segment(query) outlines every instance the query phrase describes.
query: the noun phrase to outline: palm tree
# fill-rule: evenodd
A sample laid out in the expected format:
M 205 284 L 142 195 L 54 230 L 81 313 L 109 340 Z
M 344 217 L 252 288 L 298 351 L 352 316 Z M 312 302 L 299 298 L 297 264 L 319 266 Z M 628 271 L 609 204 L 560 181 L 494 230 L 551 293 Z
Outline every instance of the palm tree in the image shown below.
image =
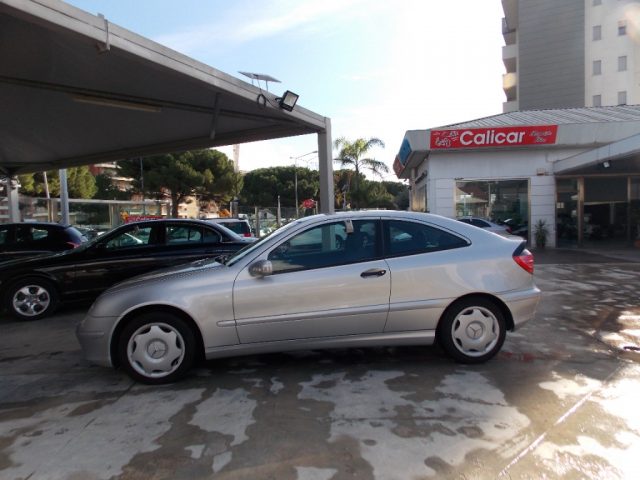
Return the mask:
M 373 137 L 369 139 L 359 138 L 352 142 L 343 137 L 334 140 L 334 147 L 338 152 L 338 156 L 333 160 L 340 163 L 341 167 L 352 167 L 355 169 L 354 190 L 351 198 L 357 201 L 359 194 L 359 177 L 361 169 L 366 169 L 370 171 L 375 175 L 382 177 L 382 173 L 387 173 L 389 170 L 386 164 L 372 158 L 363 158 L 372 148 L 378 146 L 384 148 L 385 146 L 383 141 L 377 138 Z

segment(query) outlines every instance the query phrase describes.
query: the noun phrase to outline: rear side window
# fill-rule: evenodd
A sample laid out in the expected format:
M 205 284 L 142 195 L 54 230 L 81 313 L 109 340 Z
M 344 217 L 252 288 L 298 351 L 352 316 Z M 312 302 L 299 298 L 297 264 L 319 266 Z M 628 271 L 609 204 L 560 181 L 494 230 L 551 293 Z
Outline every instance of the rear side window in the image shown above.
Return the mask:
M 9 243 L 10 238 L 9 233 L 9 228 L 8 226 L 6 227 L 0 227 L 0 246 L 4 246 Z
M 464 247 L 469 244 L 466 240 L 446 231 L 425 224 L 407 221 L 392 220 L 385 222 L 385 234 L 386 254 L 389 256 L 401 256 L 418 254 L 451 249 Z
M 169 245 L 187 244 L 192 245 L 196 243 L 219 243 L 221 240 L 220 234 L 212 230 L 202 226 L 180 225 L 169 225 L 166 229 L 166 243 Z
M 222 222 L 222 225 L 225 227 L 242 236 L 246 234 L 251 234 L 250 226 L 245 222 L 227 222 L 229 223 Z
M 473 219 L 472 221 L 472 225 L 473 225 L 480 228 L 486 228 L 490 226 L 488 223 L 482 220 L 478 219 Z
M 166 227 L 166 242 L 168 245 L 192 243 L 202 243 L 202 228 L 198 227 L 170 225 Z

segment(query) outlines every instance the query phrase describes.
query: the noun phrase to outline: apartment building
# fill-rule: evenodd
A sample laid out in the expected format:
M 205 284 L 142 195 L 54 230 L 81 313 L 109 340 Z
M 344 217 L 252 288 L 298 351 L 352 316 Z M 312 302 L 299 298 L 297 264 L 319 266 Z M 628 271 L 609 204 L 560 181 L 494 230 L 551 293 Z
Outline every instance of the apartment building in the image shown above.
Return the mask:
M 503 80 L 503 87 L 506 97 L 503 107 L 504 113 L 523 110 L 610 106 L 640 103 L 640 1 L 628 0 L 502 0 L 504 13 L 503 24 L 503 60 L 506 70 Z

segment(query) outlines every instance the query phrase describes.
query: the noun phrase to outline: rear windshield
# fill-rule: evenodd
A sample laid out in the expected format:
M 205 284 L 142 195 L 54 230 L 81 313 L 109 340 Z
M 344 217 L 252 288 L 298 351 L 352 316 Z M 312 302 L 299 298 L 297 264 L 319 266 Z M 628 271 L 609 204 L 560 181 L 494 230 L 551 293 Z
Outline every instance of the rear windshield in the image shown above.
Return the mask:
M 221 222 L 222 225 L 236 233 L 240 235 L 251 234 L 251 230 L 247 222 Z

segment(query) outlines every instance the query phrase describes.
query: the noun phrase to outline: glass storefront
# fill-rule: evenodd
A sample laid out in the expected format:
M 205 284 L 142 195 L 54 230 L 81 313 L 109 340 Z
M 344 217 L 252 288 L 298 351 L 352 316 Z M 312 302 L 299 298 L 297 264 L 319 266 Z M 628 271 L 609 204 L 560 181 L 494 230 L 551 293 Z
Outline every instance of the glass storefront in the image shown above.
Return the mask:
M 631 240 L 636 247 L 640 247 L 640 177 L 631 177 L 630 181 L 629 196 L 630 194 L 629 202 L 630 234 Z
M 556 192 L 557 196 L 556 203 L 556 221 L 557 243 L 557 247 L 577 246 L 578 242 L 578 225 L 579 221 L 578 217 L 579 205 L 579 183 L 578 179 L 557 179 L 556 186 Z
M 556 226 L 558 246 L 614 247 L 623 247 L 635 242 L 640 234 L 640 177 L 630 176 L 592 176 L 590 177 L 560 178 L 556 179 Z
M 455 197 L 457 217 L 468 216 L 482 217 L 497 223 L 507 223 L 517 235 L 528 236 L 529 207 L 529 182 L 525 179 L 519 180 L 483 181 L 462 181 L 456 182 L 456 192 Z

